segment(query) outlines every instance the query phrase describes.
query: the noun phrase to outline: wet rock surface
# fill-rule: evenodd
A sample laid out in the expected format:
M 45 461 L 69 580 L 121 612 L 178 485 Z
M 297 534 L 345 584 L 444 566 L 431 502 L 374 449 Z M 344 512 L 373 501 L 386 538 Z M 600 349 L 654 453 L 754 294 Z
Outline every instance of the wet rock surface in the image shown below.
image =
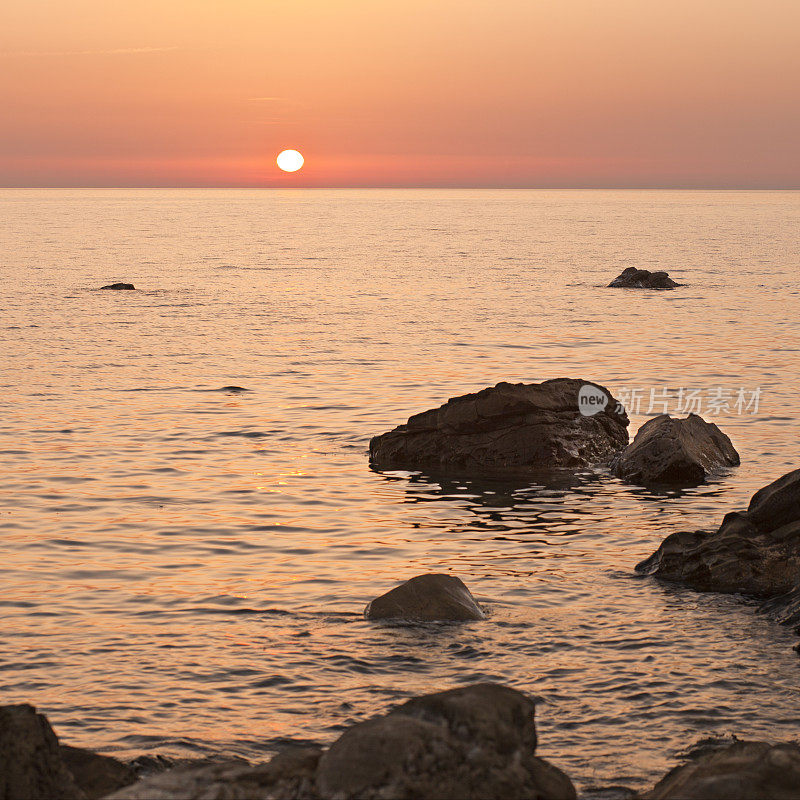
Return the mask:
M 800 797 L 800 747 L 793 743 L 772 745 L 764 742 L 741 741 L 706 754 L 669 772 L 653 789 L 642 796 L 642 800 L 793 800 Z
M 694 413 L 684 419 L 674 418 L 665 413 L 649 420 L 640 428 L 632 442 L 613 459 L 612 468 L 614 474 L 628 482 L 640 485 L 695 485 L 703 482 L 708 474 L 723 468 L 737 466 L 741 460 L 731 441 L 714 423 L 707 422 Z
M 75 781 L 88 800 L 96 800 L 135 782 L 138 776 L 132 767 L 112 757 L 95 753 L 89 750 L 64 745 L 59 748 L 60 755 L 64 763 L 72 775 Z
M 463 621 L 484 619 L 485 615 L 472 596 L 466 585 L 457 577 L 445 574 L 425 574 L 413 578 L 368 603 L 364 611 L 365 618 L 372 620 L 398 618 L 425 621 Z
M 633 288 L 656 289 L 672 289 L 682 285 L 676 282 L 670 278 L 667 272 L 661 271 L 652 272 L 647 270 L 630 267 L 627 268 L 609 284 L 609 288 Z
M 119 282 L 111 284 L 100 287 L 101 290 L 135 290 L 135 286 L 130 283 Z
M 436 470 L 475 474 L 522 474 L 544 470 L 571 469 L 606 463 L 628 444 L 627 415 L 617 411 L 618 403 L 608 390 L 598 384 L 577 379 L 559 378 L 536 384 L 500 383 L 493 387 L 452 399 L 440 407 L 410 417 L 407 423 L 372 439 L 369 447 L 371 463 L 377 467 L 421 467 Z M 588 386 L 605 395 L 607 401 L 602 410 L 593 409 L 591 415 L 581 413 L 579 403 L 581 389 Z
M 269 763 L 254 766 L 243 763 L 239 760 L 226 761 L 200 766 L 181 766 L 143 779 L 137 783 L 109 796 L 118 800 L 214 800 L 261 800 L 285 798 L 318 798 L 314 783 L 315 773 L 322 751 L 315 748 L 293 748 L 277 754 Z
M 37 713 L 35 707 L 25 704 L 0 706 L 0 800 L 37 800 L 41 798 L 51 800 L 84 800 L 87 796 L 79 787 L 62 759 L 57 738 L 45 716 Z
M 575 790 L 567 775 L 535 755 L 536 739 L 533 701 L 519 691 L 495 684 L 479 684 L 414 698 L 388 714 L 357 724 L 347 730 L 327 751 L 304 749 L 282 752 L 266 765 L 251 767 L 220 765 L 192 770 L 176 770 L 152 777 L 111 796 L 117 800 L 176 800 L 184 797 L 245 799 L 272 798 L 332 798 L 339 800 L 381 798 L 502 799 L 575 800 Z
M 788 473 L 754 494 L 746 511 L 728 513 L 715 532 L 678 532 L 667 537 L 653 555 L 635 567 L 638 572 L 667 580 L 683 583 L 697 590 L 747 594 L 769 600 L 761 607 L 783 623 L 796 624 L 800 619 L 800 469 Z

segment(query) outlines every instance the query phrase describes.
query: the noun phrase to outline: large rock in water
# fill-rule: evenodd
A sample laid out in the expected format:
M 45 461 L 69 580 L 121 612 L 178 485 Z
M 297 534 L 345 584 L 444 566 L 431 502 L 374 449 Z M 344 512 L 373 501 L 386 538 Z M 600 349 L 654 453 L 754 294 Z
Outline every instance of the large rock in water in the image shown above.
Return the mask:
M 742 593 L 769 600 L 762 608 L 787 624 L 797 624 L 800 620 L 800 469 L 791 472 L 758 491 L 751 500 L 746 512 L 729 512 L 715 532 L 680 532 L 669 535 L 650 557 L 636 566 L 638 572 L 664 579 L 683 583 L 699 591 L 714 591 L 726 593 Z
M 481 474 L 506 473 L 521 474 L 561 468 L 578 468 L 606 462 L 628 444 L 628 417 L 608 390 L 597 384 L 576 379 L 560 378 L 536 384 L 517 384 L 501 383 L 478 392 L 451 399 L 441 407 L 411 416 L 407 423 L 372 439 L 369 446 L 371 462 L 377 466 L 400 466 Z M 606 402 L 594 407 L 579 406 L 579 392 L 582 399 L 592 395 Z
M 72 775 L 62 759 L 57 738 L 45 716 L 37 713 L 34 707 L 26 704 L 0 706 L 0 800 L 85 800 L 85 795 L 75 782 Z
M 100 287 L 102 291 L 103 290 L 135 290 L 135 286 L 133 284 L 121 282 L 111 284 Z
M 413 578 L 368 603 L 364 611 L 365 618 L 373 620 L 377 619 L 400 618 L 425 621 L 450 620 L 460 621 L 485 619 L 485 615 L 475 601 L 466 585 L 457 577 L 445 574 L 425 574 Z
M 672 289 L 682 285 L 676 282 L 670 278 L 667 272 L 661 271 L 651 272 L 651 271 L 630 267 L 627 268 L 609 284 L 609 288 L 634 288 L 657 289 Z
M 673 769 L 649 792 L 644 794 L 642 800 L 796 800 L 800 795 L 800 747 L 794 743 L 773 745 L 763 742 L 740 741 Z
M 220 766 L 198 770 L 177 770 L 146 779 L 113 795 L 114 800 L 180 800 L 188 797 L 227 800 L 299 800 L 401 800 L 417 798 L 444 800 L 574 800 L 576 792 L 569 778 L 557 768 L 535 756 L 536 738 L 533 701 L 519 691 L 495 684 L 479 684 L 414 698 L 386 715 L 362 722 L 348 729 L 325 753 L 310 750 L 277 755 L 268 765 L 245 768 Z
M 694 413 L 684 419 L 674 418 L 665 413 L 647 421 L 638 431 L 633 442 L 615 457 L 612 463 L 614 474 L 628 482 L 645 486 L 663 484 L 695 485 L 702 482 L 708 473 L 724 467 L 737 466 L 741 461 L 731 441 L 715 424 L 707 422 Z

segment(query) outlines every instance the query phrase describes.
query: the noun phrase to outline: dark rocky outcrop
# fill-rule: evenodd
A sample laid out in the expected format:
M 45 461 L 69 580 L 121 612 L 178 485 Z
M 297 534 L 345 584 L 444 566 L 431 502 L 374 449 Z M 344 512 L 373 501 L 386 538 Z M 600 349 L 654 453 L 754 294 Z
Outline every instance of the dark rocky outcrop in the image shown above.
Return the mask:
M 457 577 L 445 574 L 425 574 L 413 578 L 368 603 L 364 611 L 365 618 L 373 620 L 379 619 L 398 618 L 426 621 L 449 620 L 459 621 L 484 619 L 485 615 L 474 599 L 466 585 Z
M 694 413 L 684 419 L 674 418 L 665 413 L 647 421 L 638 431 L 632 443 L 615 457 L 612 463 L 613 474 L 631 483 L 648 486 L 662 484 L 695 485 L 702 482 L 710 472 L 726 467 L 735 466 L 740 463 L 739 456 L 728 437 L 715 424 L 707 422 Z
M 650 791 L 644 794 L 642 800 L 796 800 L 800 795 L 800 747 L 796 744 L 781 744 L 773 745 L 763 742 L 740 741 L 704 755 L 672 770 Z
M 251 767 L 217 765 L 199 770 L 176 770 L 146 779 L 113 795 L 114 800 L 173 800 L 189 797 L 259 800 L 269 798 L 324 800 L 429 798 L 461 800 L 523 800 L 574 800 L 576 792 L 569 778 L 557 768 L 535 756 L 536 738 L 533 701 L 519 691 L 495 684 L 479 684 L 415 698 L 387 714 L 350 727 L 325 753 L 311 748 L 277 755 L 267 766 Z
M 112 757 L 95 753 L 89 750 L 69 746 L 60 745 L 60 754 L 64 763 L 71 773 L 75 781 L 85 795 L 88 800 L 97 800 L 117 790 L 135 782 L 137 775 L 133 768 Z
M 618 411 L 618 403 L 604 387 L 577 379 L 559 378 L 536 384 L 517 384 L 501 383 L 478 392 L 451 399 L 441 407 L 412 416 L 407 423 L 372 439 L 369 446 L 371 464 L 380 467 L 399 466 L 476 474 L 521 474 L 565 468 L 573 469 L 607 462 L 628 444 L 628 419 L 624 411 Z M 605 404 L 581 412 L 578 397 L 582 389 L 605 399 Z
M 243 764 L 241 760 L 226 761 L 200 766 L 182 766 L 144 778 L 137 783 L 109 796 L 115 800 L 230 800 L 279 800 L 292 798 L 297 800 L 316 799 L 315 773 L 322 751 L 316 748 L 291 748 L 276 755 L 270 762 L 254 766 Z
M 787 474 L 757 492 L 752 498 L 746 511 L 727 513 L 716 532 L 679 532 L 666 537 L 654 554 L 636 566 L 638 572 L 664 579 L 683 583 L 699 591 L 714 591 L 726 593 L 741 593 L 770 600 L 761 607 L 784 623 L 796 624 L 800 619 L 800 468 Z
M 121 282 L 111 284 L 100 287 L 101 290 L 135 290 L 135 286 L 133 284 Z
M 480 684 L 415 698 L 388 715 L 359 724 L 348 730 L 321 758 L 317 774 L 317 789 L 322 797 L 407 798 L 417 797 L 456 798 L 575 798 L 575 790 L 564 773 L 534 755 L 537 745 L 533 701 L 517 690 L 494 684 Z
M 37 800 L 42 797 L 51 800 L 83 800 L 86 796 L 76 783 L 71 773 L 62 759 L 57 738 L 45 716 L 37 713 L 35 708 L 27 704 L 0 706 L 0 800 Z
M 670 278 L 667 272 L 661 271 L 652 272 L 647 270 L 628 267 L 608 285 L 611 288 L 633 288 L 656 289 L 672 289 L 682 285 L 676 282 Z

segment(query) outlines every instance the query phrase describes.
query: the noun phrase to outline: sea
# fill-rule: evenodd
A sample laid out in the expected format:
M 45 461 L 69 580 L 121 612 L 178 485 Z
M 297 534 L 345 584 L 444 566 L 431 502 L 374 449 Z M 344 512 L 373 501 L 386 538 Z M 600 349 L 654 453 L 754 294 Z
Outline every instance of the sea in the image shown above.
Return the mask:
M 759 191 L 293 190 L 85 190 L 0 190 L 0 702 L 33 704 L 48 717 L 62 741 L 130 759 L 145 753 L 172 757 L 239 756 L 258 762 L 289 743 L 331 743 L 343 729 L 418 694 L 484 681 L 503 682 L 535 697 L 540 755 L 567 772 L 586 797 L 605 786 L 647 787 L 700 739 L 731 737 L 776 741 L 796 739 L 800 715 L 800 669 L 794 632 L 763 617 L 752 599 L 695 592 L 638 576 L 633 569 L 672 531 L 714 529 L 728 511 L 742 509 L 758 488 L 800 465 L 800 193 Z M 505 481 L 371 468 L 367 441 L 416 413 L 501 381 L 530 383 L 560 376 L 591 380 L 608 388 L 629 409 L 631 435 L 653 414 L 697 412 L 729 434 L 743 463 L 694 488 L 666 490 L 627 485 L 597 468 L 560 478 Z M 458 575 L 488 612 L 487 620 L 469 623 L 375 623 L 362 618 L 368 600 L 426 571 Z M 609 289 L 608 282 L 629 266 L 667 272 L 684 286 L 671 291 Z M 97 291 L 115 280 L 135 283 L 136 291 Z

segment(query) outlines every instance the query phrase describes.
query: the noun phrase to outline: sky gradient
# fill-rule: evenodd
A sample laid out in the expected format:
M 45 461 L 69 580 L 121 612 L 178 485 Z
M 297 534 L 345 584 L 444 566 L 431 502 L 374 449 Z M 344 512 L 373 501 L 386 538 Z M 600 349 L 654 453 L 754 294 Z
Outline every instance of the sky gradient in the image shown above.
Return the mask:
M 800 188 L 800 1 L 792 0 L 364 0 L 141 0 L 135 4 L 90 0 L 24 0 L 4 9 L 0 48 L 0 186 L 364 186 Z M 300 173 L 284 174 L 274 164 L 278 151 L 300 149 L 307 161 Z

